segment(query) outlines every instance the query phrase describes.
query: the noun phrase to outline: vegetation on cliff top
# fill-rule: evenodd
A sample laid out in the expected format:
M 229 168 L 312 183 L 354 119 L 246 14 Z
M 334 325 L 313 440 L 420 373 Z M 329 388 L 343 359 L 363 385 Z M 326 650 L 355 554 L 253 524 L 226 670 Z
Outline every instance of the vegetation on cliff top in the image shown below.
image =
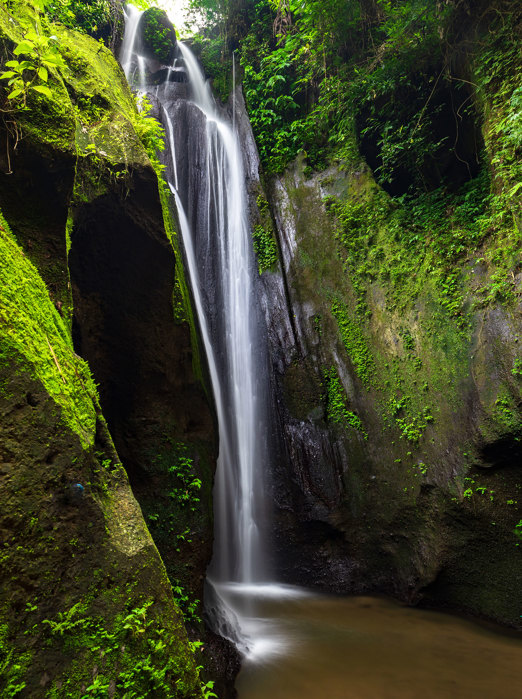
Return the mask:
M 386 289 L 386 306 L 389 311 L 410 309 L 429 282 L 440 305 L 464 335 L 469 332 L 472 313 L 495 303 L 511 306 L 519 296 L 517 251 L 521 243 L 522 118 L 520 88 L 522 65 L 520 60 L 521 10 L 504 1 L 427 3 L 411 0 L 394 3 L 384 0 L 327 0 L 303 3 L 299 0 L 260 0 L 230 7 L 212 0 L 194 0 L 193 4 L 207 13 L 208 21 L 221 27 L 219 37 L 229 50 L 238 47 L 247 105 L 265 173 L 280 173 L 301 153 L 306 161 L 305 176 L 333 162 L 354 176 L 348 196 L 331 195 L 325 202 L 335 222 L 339 253 L 356 296 L 356 317 L 348 320 L 355 326 L 364 324 L 369 311 L 366 296 L 371 284 L 377 282 Z M 358 372 L 363 383 L 368 384 L 366 369 Z M 359 355 L 347 350 L 357 364 Z M 338 305 L 331 310 L 339 318 Z M 364 159 L 373 172 L 364 169 Z

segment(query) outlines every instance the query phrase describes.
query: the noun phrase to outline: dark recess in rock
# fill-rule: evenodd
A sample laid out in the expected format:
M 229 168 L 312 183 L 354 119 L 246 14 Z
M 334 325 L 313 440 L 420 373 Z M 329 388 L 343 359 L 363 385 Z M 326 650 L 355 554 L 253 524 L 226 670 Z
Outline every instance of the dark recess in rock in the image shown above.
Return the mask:
M 508 466 L 520 467 L 522 464 L 522 435 L 509 434 L 491 443 L 486 445 L 482 448 L 481 453 L 483 460 L 479 465 L 483 467 L 501 468 Z
M 441 76 L 443 69 L 439 64 L 430 69 L 429 76 L 421 74 L 411 83 L 401 86 L 394 95 L 393 103 L 400 106 L 392 116 L 385 111 L 390 96 L 377 97 L 371 106 L 363 105 L 356 114 L 356 127 L 361 153 L 386 192 L 393 196 L 400 196 L 416 189 L 431 191 L 443 183 L 452 192 L 464 183 L 476 177 L 480 168 L 480 156 L 484 146 L 477 114 L 472 101 L 472 94 L 469 87 Z M 383 149 L 382 134 L 387 128 L 387 122 L 397 118 L 398 113 L 403 123 L 421 126 L 422 119 L 429 120 L 431 150 L 426 152 L 422 159 L 416 162 L 407 158 L 399 162 L 383 163 Z M 424 104 L 426 111 L 419 122 L 417 114 Z M 367 129 L 370 122 L 378 124 L 377 128 Z M 430 96 L 431 85 L 436 81 L 436 86 Z M 393 122 L 392 130 L 398 129 L 398 123 Z M 384 168 L 390 176 L 382 177 Z

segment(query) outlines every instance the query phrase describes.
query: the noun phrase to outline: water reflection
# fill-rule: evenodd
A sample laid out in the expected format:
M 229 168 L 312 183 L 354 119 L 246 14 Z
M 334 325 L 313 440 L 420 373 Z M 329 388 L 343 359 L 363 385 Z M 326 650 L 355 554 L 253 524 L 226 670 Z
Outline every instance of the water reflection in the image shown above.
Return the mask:
M 512 699 L 520 695 L 522 684 L 522 639 L 499 634 L 460 618 L 435 612 L 406 608 L 386 600 L 366 597 L 351 598 L 307 596 L 257 597 L 256 612 L 252 618 L 257 625 L 255 638 L 266 643 L 254 648 L 245 661 L 237 683 L 239 699 L 427 699 Z

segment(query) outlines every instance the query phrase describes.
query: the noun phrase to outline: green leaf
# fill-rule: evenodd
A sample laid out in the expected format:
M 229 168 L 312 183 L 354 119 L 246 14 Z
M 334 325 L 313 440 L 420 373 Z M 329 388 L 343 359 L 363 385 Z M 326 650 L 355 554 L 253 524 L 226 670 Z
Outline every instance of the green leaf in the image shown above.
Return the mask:
M 33 86 L 31 89 L 46 96 L 46 97 L 50 98 L 52 97 L 52 93 L 50 88 L 46 86 L 42 85 L 37 85 L 39 86 Z
M 43 37 L 38 34 L 34 31 L 30 29 L 26 33 L 24 37 L 24 40 L 30 42 L 38 43 L 42 44 L 47 42 L 47 40 Z
M 43 66 L 41 66 L 38 70 L 37 72 L 38 76 L 43 82 L 47 82 L 48 78 L 48 69 Z
M 7 71 L 0 74 L 0 79 L 5 79 L 13 77 L 13 76 L 17 74 L 13 71 Z
M 18 89 L 14 89 L 8 96 L 8 99 L 14 99 L 22 94 L 23 94 L 23 90 L 19 88 L 16 88 Z
M 61 55 L 55 52 L 46 52 L 42 57 L 42 63 L 49 66 L 54 66 L 62 68 L 66 66 Z
M 34 51 L 35 47 L 33 42 L 22 40 L 15 48 L 13 52 L 15 55 L 26 54 L 32 55 Z
M 522 187 L 522 182 L 518 182 L 514 187 L 509 190 L 508 195 L 510 197 L 515 195 Z

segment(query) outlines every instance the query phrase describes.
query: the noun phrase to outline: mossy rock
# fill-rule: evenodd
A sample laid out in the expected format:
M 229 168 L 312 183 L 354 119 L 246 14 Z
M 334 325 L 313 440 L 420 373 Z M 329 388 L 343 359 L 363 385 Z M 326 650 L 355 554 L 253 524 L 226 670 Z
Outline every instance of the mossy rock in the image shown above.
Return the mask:
M 279 180 L 270 182 L 269 198 L 278 227 L 288 295 L 284 301 L 275 293 L 277 274 L 261 277 L 271 305 L 269 334 L 278 362 L 284 352 L 285 365 L 274 363 L 289 454 L 274 476 L 278 561 L 287 578 L 341 592 L 387 591 L 409 601 L 422 599 L 519 627 L 520 595 L 513 594 L 514 583 L 520 576 L 519 538 L 520 522 L 521 389 L 519 344 L 522 306 L 518 297 L 519 272 L 511 256 L 520 233 L 511 225 L 459 251 L 449 262 L 430 246 L 437 231 L 413 241 L 405 235 L 407 215 L 380 190 L 365 164 L 334 166 L 309 178 L 300 158 Z M 438 235 L 449 244 L 473 230 L 474 220 L 465 219 L 467 228 L 447 217 L 448 230 L 441 225 Z M 495 297 L 491 288 L 498 278 L 513 286 L 513 296 Z M 288 316 L 295 333 L 282 340 L 283 303 L 289 303 Z M 309 377 L 323 371 L 323 391 L 309 391 Z M 508 273 L 500 278 L 494 266 L 502 263 Z M 487 187 L 487 179 L 473 190 L 476 197 Z
M 66 67 L 48 72 L 51 96 L 35 93 L 28 102 L 29 109 L 14 112 L 24 136 L 12 157 L 10 175 L 0 155 L 0 252 L 3 260 L 0 278 L 0 459 L 2 512 L 0 518 L 1 566 L 6 573 L 0 596 L 0 696 L 75 697 L 93 694 L 122 696 L 130 688 L 138 696 L 201 697 L 200 681 L 186 633 L 162 561 L 148 531 L 101 414 L 97 389 L 86 361 L 80 358 L 71 338 L 71 286 L 69 258 L 77 216 L 95 201 L 111 201 L 115 208 L 127 206 L 136 223 L 161 240 L 157 248 L 169 250 L 162 224 L 157 177 L 136 131 L 137 109 L 122 72 L 111 53 L 90 37 L 44 21 L 31 2 L 20 0 L 0 9 L 0 46 L 7 57 L 23 36 L 22 16 L 43 33 L 55 35 Z M 156 215 L 142 203 L 154 199 Z M 174 274 L 173 254 L 165 265 Z M 96 220 L 92 215 L 88 222 L 92 230 Z M 167 296 L 165 316 L 171 307 Z M 106 238 L 113 232 L 105 225 Z
M 146 10 L 141 17 L 138 29 L 140 40 L 140 50 L 142 54 L 148 58 L 154 59 L 163 64 L 170 65 L 173 60 L 176 48 L 176 32 L 165 11 L 155 7 Z
M 155 682 L 154 697 L 200 697 L 199 680 L 178 609 L 174 602 L 163 565 L 144 522 L 99 411 L 97 392 L 86 364 L 74 352 L 65 324 L 52 303 L 40 275 L 14 240 L 6 221 L 0 216 L 0 246 L 3 257 L 0 306 L 0 452 L 2 513 L 1 518 L 2 568 L 8 573 L 0 597 L 0 666 L 7 670 L 0 679 L 0 695 L 13 696 L 15 687 L 25 696 L 78 697 L 98 678 L 98 686 L 121 688 L 131 686 L 143 696 L 149 695 Z M 125 658 L 114 652 L 116 640 L 126 646 Z M 141 628 L 134 635 L 126 625 L 131 617 Z M 153 661 L 149 656 L 149 642 L 156 643 Z M 56 583 L 56 571 L 66 571 Z

